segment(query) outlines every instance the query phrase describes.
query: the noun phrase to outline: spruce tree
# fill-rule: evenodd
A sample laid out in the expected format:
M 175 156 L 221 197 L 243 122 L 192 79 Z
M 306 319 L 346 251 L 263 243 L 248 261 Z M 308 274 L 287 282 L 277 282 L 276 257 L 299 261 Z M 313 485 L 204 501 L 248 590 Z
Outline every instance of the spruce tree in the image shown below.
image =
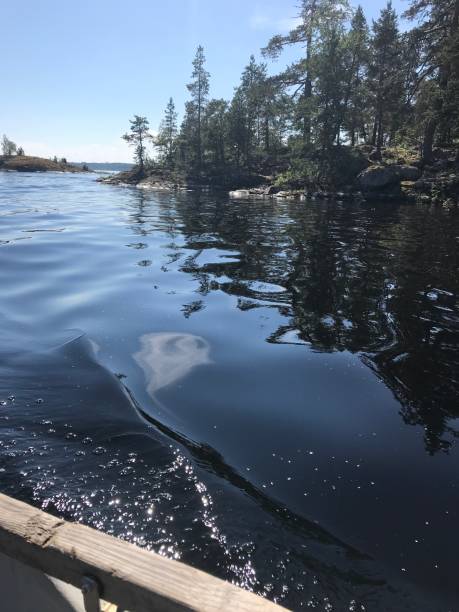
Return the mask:
M 212 157 L 212 161 L 214 165 L 220 168 L 224 165 L 226 158 L 227 132 L 227 117 L 228 105 L 226 101 L 222 99 L 209 100 L 206 108 L 205 121 L 205 139 L 206 145 Z
M 244 160 L 245 152 L 247 148 L 246 142 L 248 131 L 246 123 L 246 110 L 244 97 L 239 87 L 235 92 L 228 111 L 228 133 L 229 147 L 232 160 L 238 169 L 240 169 Z
M 373 126 L 372 143 L 380 152 L 390 128 L 391 121 L 400 110 L 403 96 L 402 85 L 402 50 L 399 33 L 397 16 L 390 0 L 387 5 L 381 12 L 379 19 L 373 23 L 372 55 L 370 67 L 371 87 L 373 94 L 374 121 Z
M 358 7 L 351 21 L 351 26 L 346 38 L 345 62 L 346 80 L 344 100 L 340 125 L 337 131 L 343 126 L 347 131 L 351 146 L 355 146 L 359 139 L 367 137 L 365 128 L 368 96 L 368 85 L 367 81 L 369 56 L 369 29 L 365 15 L 361 6 Z
M 317 77 L 315 85 L 316 96 L 315 103 L 315 121 L 314 131 L 316 144 L 322 155 L 326 157 L 332 146 L 339 143 L 340 139 L 341 123 L 340 119 L 343 115 L 346 80 L 345 62 L 344 25 L 333 22 L 329 25 L 325 25 L 322 29 L 321 39 L 317 51 L 316 67 Z
M 192 80 L 187 86 L 192 98 L 191 103 L 188 107 L 189 120 L 194 124 L 192 130 L 195 143 L 195 158 L 197 170 L 200 171 L 202 167 L 203 157 L 203 144 L 202 140 L 203 124 L 203 120 L 209 92 L 209 74 L 205 68 L 206 59 L 204 53 L 204 48 L 200 45 L 197 50 L 193 65 Z
M 262 140 L 263 118 L 263 111 L 266 106 L 266 102 L 265 98 L 268 92 L 266 88 L 267 72 L 266 64 L 262 63 L 258 64 L 252 54 L 248 65 L 245 68 L 241 76 L 240 93 L 244 103 L 245 109 L 245 125 L 247 132 L 245 139 L 245 156 L 246 164 L 250 166 L 253 161 L 254 156 L 261 144 Z
M 172 98 L 170 98 L 166 108 L 164 118 L 161 123 L 157 137 L 155 139 L 155 146 L 159 149 L 161 161 L 170 167 L 173 165 L 174 160 L 177 135 L 177 114 L 174 102 Z

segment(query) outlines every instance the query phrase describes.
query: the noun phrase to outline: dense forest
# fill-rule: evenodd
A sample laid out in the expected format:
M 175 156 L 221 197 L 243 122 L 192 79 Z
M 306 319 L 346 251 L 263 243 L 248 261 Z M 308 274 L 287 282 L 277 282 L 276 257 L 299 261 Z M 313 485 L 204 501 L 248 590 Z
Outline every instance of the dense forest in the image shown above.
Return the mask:
M 135 157 L 141 173 L 147 165 L 195 176 L 222 176 L 229 172 L 271 174 L 281 183 L 320 182 L 322 176 L 336 183 L 359 171 L 359 154 L 364 148 L 377 163 L 386 147 L 410 150 L 421 166 L 433 162 L 435 147 L 458 150 L 459 137 L 459 0 L 413 0 L 403 17 L 411 24 L 411 29 L 404 30 L 390 1 L 377 19 L 369 24 L 362 8 L 352 9 L 347 0 L 302 0 L 297 26 L 287 34 L 274 36 L 262 51 L 265 61 L 259 63 L 252 55 L 231 100 L 213 99 L 209 96 L 211 77 L 207 70 L 203 46 L 197 49 L 191 80 L 187 86 L 190 96 L 180 126 L 174 101 L 170 99 L 156 137 L 151 135 L 147 118 L 135 116 L 131 123 L 131 131 L 123 136 L 135 149 Z M 297 50 L 298 59 L 273 77 L 268 74 L 268 62 L 278 59 L 287 46 Z M 152 161 L 147 154 L 147 142 L 152 140 L 156 153 Z

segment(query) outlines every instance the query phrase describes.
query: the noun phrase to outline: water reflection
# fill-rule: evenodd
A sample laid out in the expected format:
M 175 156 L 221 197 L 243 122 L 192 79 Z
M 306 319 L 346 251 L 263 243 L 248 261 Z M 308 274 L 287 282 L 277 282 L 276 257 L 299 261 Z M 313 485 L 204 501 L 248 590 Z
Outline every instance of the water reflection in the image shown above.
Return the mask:
M 459 374 L 458 350 L 459 338 L 457 257 L 456 220 L 424 210 L 408 211 L 403 209 L 364 211 L 346 211 L 338 210 L 321 211 L 313 232 L 294 236 L 296 264 L 291 284 L 292 294 L 292 318 L 295 327 L 300 329 L 303 338 L 320 350 L 348 350 L 365 353 L 365 360 L 393 391 L 402 406 L 401 414 L 408 424 L 421 425 L 425 430 L 425 446 L 429 454 L 448 449 L 458 431 L 448 426 L 448 420 L 458 416 Z M 432 285 L 444 287 L 437 302 L 430 299 Z
M 195 279 L 199 298 L 183 305 L 182 311 L 186 317 L 203 309 L 211 292 L 222 291 L 237 298 L 237 307 L 243 311 L 273 308 L 281 315 L 281 323 L 267 335 L 267 342 L 303 344 L 322 352 L 349 351 L 359 354 L 392 391 L 401 404 L 401 414 L 406 424 L 423 426 L 426 451 L 432 454 L 449 449 L 459 430 L 451 422 L 459 416 L 459 331 L 457 214 L 412 207 L 378 207 L 333 203 L 318 203 L 306 206 L 301 203 L 237 201 L 229 203 L 194 194 L 185 198 L 176 197 L 172 208 L 170 199 L 159 196 L 161 228 L 174 240 L 182 233 L 185 243 L 183 248 L 171 243 L 169 260 Z M 131 218 L 147 232 L 153 231 L 158 219 L 151 219 L 146 211 L 145 194 L 140 194 L 138 211 Z

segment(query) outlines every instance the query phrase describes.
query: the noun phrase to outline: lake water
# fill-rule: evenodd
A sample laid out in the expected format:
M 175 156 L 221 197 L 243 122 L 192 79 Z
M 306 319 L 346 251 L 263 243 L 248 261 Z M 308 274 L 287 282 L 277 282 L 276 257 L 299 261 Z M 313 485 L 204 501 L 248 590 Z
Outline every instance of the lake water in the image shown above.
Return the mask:
M 426 207 L 322 202 L 230 201 L 225 194 L 157 193 L 98 184 L 91 175 L 37 175 L 0 173 L 0 490 L 69 519 L 82 522 L 196 566 L 295 609 L 458 611 L 459 505 L 459 213 Z

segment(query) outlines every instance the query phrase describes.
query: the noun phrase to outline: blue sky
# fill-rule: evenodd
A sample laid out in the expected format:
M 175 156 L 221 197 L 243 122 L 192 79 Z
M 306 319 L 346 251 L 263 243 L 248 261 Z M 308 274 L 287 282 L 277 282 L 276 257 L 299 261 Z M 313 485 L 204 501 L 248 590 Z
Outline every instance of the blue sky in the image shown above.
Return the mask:
M 63 0 L 23 0 L 3 3 L 1 14 L 2 34 L 0 38 L 1 69 L 0 130 L 26 149 L 26 153 L 47 156 L 64 156 L 73 161 L 130 161 L 131 153 L 119 136 L 129 127 L 129 119 L 134 113 L 147 116 L 154 131 L 157 127 L 170 95 L 175 99 L 179 113 L 187 97 L 186 84 L 189 80 L 192 60 L 198 43 L 204 45 L 211 77 L 211 96 L 229 98 L 251 53 L 257 54 L 273 34 L 288 30 L 297 12 L 297 0 L 124 0 L 78 0 L 74 3 Z M 369 20 L 376 17 L 387 0 L 361 0 Z M 393 4 L 400 13 L 407 7 L 408 0 L 394 0 Z

